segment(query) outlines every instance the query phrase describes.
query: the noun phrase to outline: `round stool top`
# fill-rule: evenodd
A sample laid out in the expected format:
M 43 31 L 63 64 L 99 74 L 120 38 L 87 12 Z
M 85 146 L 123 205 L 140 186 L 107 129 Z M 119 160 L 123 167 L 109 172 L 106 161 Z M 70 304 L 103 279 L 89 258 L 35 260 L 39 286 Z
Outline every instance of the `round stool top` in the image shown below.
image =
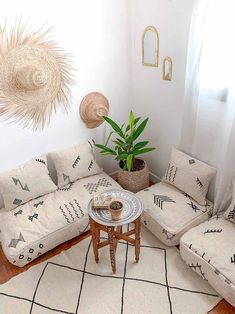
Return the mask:
M 103 195 L 108 194 L 112 195 L 115 199 L 120 200 L 123 204 L 123 209 L 120 220 L 112 220 L 111 214 L 108 209 L 93 209 L 93 199 L 89 202 L 88 209 L 88 213 L 91 218 L 98 223 L 107 226 L 118 226 L 130 223 L 137 219 L 143 211 L 143 203 L 135 194 L 131 192 L 126 190 L 122 190 L 112 189 L 113 190 L 108 190 L 100 194 Z

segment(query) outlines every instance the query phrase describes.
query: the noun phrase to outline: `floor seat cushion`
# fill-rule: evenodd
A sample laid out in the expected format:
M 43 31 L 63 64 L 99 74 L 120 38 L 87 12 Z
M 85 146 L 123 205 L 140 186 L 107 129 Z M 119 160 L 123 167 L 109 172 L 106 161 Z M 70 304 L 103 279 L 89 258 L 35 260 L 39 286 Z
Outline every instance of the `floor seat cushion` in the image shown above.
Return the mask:
M 210 283 L 213 288 L 231 304 L 235 307 L 235 247 L 234 243 L 235 235 L 235 224 L 227 220 L 221 216 L 213 216 L 212 218 L 198 226 L 190 230 L 181 238 L 180 245 L 180 253 L 185 262 L 196 272 L 202 277 Z
M 2 248 L 9 261 L 15 265 L 22 267 L 36 258 L 58 245 L 84 232 L 89 229 L 87 207 L 90 200 L 95 194 L 110 189 L 117 188 L 121 189 L 120 185 L 105 173 L 100 174 L 84 178 L 59 189 L 56 191 L 33 200 L 8 212 L 3 211 L 1 217 L 0 223 Z
M 208 219 L 211 214 L 214 205 L 208 201 L 205 206 L 198 204 L 188 195 L 174 187 L 164 182 L 160 182 L 148 188 L 137 193 L 136 195 L 140 197 L 144 204 L 144 211 L 142 215 L 142 221 L 149 230 L 164 243 L 167 245 L 172 246 L 178 245 L 181 237 L 186 231 Z

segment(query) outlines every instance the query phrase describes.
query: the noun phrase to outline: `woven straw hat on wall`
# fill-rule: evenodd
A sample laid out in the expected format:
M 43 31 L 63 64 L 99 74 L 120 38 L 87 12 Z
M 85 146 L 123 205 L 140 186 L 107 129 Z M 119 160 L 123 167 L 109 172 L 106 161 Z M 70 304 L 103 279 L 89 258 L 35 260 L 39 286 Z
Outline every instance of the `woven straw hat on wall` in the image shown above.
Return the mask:
M 109 111 L 109 103 L 107 98 L 102 94 L 98 92 L 92 92 L 88 94 L 81 100 L 79 111 L 80 109 L 80 114 L 81 118 L 88 128 L 95 128 L 102 124 L 104 121 L 103 116 L 104 116 L 108 115 Z
M 69 56 L 53 41 L 49 40 L 49 35 L 50 29 L 44 32 L 40 29 L 34 32 L 26 32 L 26 25 L 19 22 L 9 33 L 5 27 L 0 27 L 0 115 L 6 119 L 19 122 L 25 127 L 31 127 L 35 130 L 42 129 L 49 124 L 52 111 L 56 112 L 58 107 L 62 107 L 67 111 L 69 107 L 70 97 L 69 85 L 73 83 L 71 72 L 72 68 Z

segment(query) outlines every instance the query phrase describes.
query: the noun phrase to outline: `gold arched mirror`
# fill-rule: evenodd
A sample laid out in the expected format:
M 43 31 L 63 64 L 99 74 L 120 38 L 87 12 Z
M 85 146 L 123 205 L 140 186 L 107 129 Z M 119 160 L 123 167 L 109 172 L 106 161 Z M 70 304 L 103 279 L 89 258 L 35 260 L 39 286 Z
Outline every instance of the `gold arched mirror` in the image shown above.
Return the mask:
M 158 33 L 155 27 L 153 26 L 149 26 L 145 28 L 145 29 L 142 36 L 142 64 L 145 66 L 149 66 L 158 67 L 158 63 L 159 45 L 159 38 Z
M 165 57 L 163 61 L 163 80 L 167 80 L 170 81 L 172 80 L 172 59 L 169 57 Z

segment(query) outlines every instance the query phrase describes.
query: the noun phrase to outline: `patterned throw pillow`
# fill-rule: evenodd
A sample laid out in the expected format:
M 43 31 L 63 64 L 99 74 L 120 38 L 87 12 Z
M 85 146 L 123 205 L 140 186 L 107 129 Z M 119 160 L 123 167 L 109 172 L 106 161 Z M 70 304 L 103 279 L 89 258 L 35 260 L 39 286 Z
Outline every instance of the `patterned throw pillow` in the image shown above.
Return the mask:
M 166 172 L 162 179 L 163 181 L 173 185 L 179 189 L 186 193 L 190 196 L 197 202 L 201 205 L 206 205 L 206 195 L 208 191 L 209 185 L 212 179 L 216 173 L 216 169 L 203 162 L 196 159 L 174 148 L 172 148 L 171 158 Z
M 225 218 L 234 223 L 235 223 L 235 178 L 233 178 L 232 183 L 233 186 L 232 199 L 231 203 L 227 210 L 225 211 L 224 216 Z
M 6 210 L 10 210 L 15 208 L 33 199 L 38 197 L 55 191 L 57 187 L 50 178 L 49 173 L 47 166 L 47 161 L 46 156 L 40 156 L 21 165 L 17 168 L 0 174 L 0 192 L 3 197 L 5 208 Z
M 86 143 L 68 148 L 64 150 L 49 153 L 49 157 L 53 160 L 57 173 L 58 183 L 58 187 L 60 188 L 66 185 L 79 179 L 100 173 L 102 170 L 96 162 L 93 153 L 93 146 L 90 142 L 86 142 Z

